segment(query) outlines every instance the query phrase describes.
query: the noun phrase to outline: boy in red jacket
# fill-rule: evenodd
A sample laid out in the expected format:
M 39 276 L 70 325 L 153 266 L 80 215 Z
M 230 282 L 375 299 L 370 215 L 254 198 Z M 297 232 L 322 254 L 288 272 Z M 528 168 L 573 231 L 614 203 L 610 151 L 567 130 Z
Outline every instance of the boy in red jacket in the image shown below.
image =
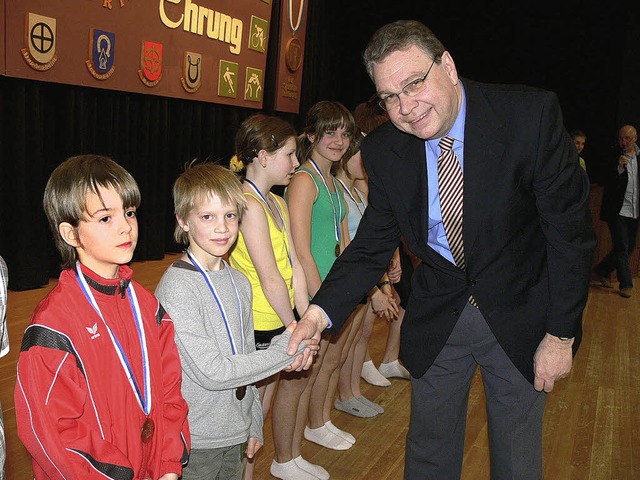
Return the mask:
M 187 405 L 181 394 L 181 366 L 174 339 L 174 325 L 153 295 L 131 279 L 132 271 L 126 264 L 131 260 L 138 237 L 136 210 L 140 203 L 139 189 L 132 176 L 111 159 L 95 155 L 83 155 L 68 159 L 55 169 L 46 186 L 43 205 L 64 263 L 58 285 L 40 302 L 24 335 L 18 366 L 15 399 L 18 434 L 33 458 L 35 479 L 96 479 L 177 480 L 187 459 L 190 441 L 187 419 Z

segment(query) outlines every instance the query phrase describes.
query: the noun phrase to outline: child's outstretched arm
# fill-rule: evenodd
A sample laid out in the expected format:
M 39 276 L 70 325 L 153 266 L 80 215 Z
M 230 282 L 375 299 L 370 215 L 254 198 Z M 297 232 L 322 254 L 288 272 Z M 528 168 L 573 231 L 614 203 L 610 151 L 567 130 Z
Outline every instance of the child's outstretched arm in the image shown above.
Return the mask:
M 157 296 L 173 320 L 176 333 L 176 342 L 181 358 L 183 371 L 194 382 L 209 390 L 225 390 L 249 385 L 275 374 L 293 363 L 297 355 L 303 351 L 305 347 L 301 347 L 296 355 L 289 356 L 285 351 L 291 333 L 287 332 L 274 338 L 271 349 L 258 351 L 246 350 L 251 353 L 241 354 L 241 344 L 236 345 L 240 349 L 237 355 L 222 353 L 229 350 L 227 343 L 223 346 L 219 342 L 230 342 L 221 318 L 213 319 L 198 315 L 194 310 L 194 305 L 200 305 L 202 301 L 197 292 L 197 288 L 174 288 L 169 282 L 165 283 L 161 281 L 156 291 Z M 251 306 L 250 301 L 244 301 L 245 330 L 248 326 L 253 329 Z M 253 332 L 250 337 L 246 334 L 246 341 L 250 346 L 253 341 Z M 200 312 L 210 317 L 211 312 Z M 212 329 L 219 329 L 218 333 L 212 333 Z
M 125 455 L 105 438 L 82 366 L 82 360 L 77 354 L 70 339 L 63 334 L 43 325 L 33 324 L 26 329 L 18 364 L 16 387 L 14 394 L 18 435 L 37 464 L 34 468 L 36 477 L 44 473 L 50 480 L 77 479 L 133 478 L 134 470 Z

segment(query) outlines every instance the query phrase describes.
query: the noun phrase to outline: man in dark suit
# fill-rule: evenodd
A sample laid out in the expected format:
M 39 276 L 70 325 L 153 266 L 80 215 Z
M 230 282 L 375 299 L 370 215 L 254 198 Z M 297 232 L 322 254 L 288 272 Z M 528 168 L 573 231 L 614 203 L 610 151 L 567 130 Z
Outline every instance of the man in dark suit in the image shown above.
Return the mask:
M 635 247 L 640 213 L 640 173 L 638 167 L 638 158 L 640 154 L 640 149 L 637 144 L 637 131 L 632 125 L 625 125 L 619 131 L 619 145 L 622 151 L 616 159 L 615 167 L 609 169 L 609 176 L 606 181 L 601 210 L 601 219 L 607 222 L 611 235 L 613 247 L 611 251 L 599 264 L 595 270 L 603 286 L 611 288 L 610 275 L 615 269 L 620 286 L 619 294 L 626 299 L 631 297 L 633 285 L 629 258 Z
M 401 357 L 412 376 L 412 412 L 406 450 L 405 479 L 452 479 L 461 476 L 468 392 L 476 367 L 480 366 L 487 399 L 492 478 L 538 479 L 542 477 L 542 420 L 546 396 L 557 379 L 568 376 L 581 334 L 581 319 L 587 296 L 591 257 L 595 242 L 588 213 L 589 181 L 579 165 L 576 149 L 563 126 L 558 100 L 553 93 L 519 86 L 493 86 L 460 79 L 451 55 L 427 27 L 415 21 L 400 21 L 384 26 L 373 35 L 364 54 L 365 64 L 391 121 L 367 136 L 361 149 L 369 179 L 369 204 L 354 240 L 337 261 L 293 334 L 290 347 L 328 327 L 336 333 L 357 302 L 382 274 L 402 234 L 410 250 L 422 260 L 412 277 L 412 290 L 402 330 Z M 454 219 L 462 224 L 462 241 L 451 219 L 448 183 L 460 185 L 455 198 L 464 205 Z M 460 180 L 458 184 L 438 171 L 445 158 L 454 159 Z M 453 143 L 453 153 L 440 141 L 444 138 Z

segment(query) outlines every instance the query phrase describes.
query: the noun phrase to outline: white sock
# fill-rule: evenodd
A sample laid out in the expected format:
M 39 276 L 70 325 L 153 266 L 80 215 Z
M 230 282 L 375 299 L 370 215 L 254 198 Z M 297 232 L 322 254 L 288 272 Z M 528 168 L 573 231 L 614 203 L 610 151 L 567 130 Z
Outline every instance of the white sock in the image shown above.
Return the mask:
M 329 430 L 324 424 L 323 426 L 313 429 L 305 426 L 304 435 L 305 439 L 313 442 L 330 449 L 339 450 L 347 450 L 353 445 L 338 435 Z
M 322 466 L 311 463 L 305 459 L 301 455 L 293 459 L 297 466 L 311 474 L 321 480 L 329 480 L 330 476 L 328 472 Z
M 356 440 L 354 436 L 347 432 L 342 430 L 337 427 L 330 421 L 329 421 L 325 423 L 326 427 L 335 434 L 352 444 L 356 444 Z
M 274 460 L 273 461 L 270 468 L 270 473 L 275 477 L 284 480 L 318 480 L 316 476 L 303 469 L 297 465 L 294 459 L 284 463 L 279 463 Z
M 361 376 L 364 380 L 373 385 L 384 387 L 391 385 L 391 383 L 385 376 L 380 373 L 371 360 L 370 360 L 363 363 L 362 371 Z
M 395 361 L 388 363 L 381 363 L 379 368 L 379 372 L 386 378 L 397 377 L 399 378 L 410 379 L 411 377 L 409 373 L 403 365 L 401 365 L 399 361 L 395 359 Z

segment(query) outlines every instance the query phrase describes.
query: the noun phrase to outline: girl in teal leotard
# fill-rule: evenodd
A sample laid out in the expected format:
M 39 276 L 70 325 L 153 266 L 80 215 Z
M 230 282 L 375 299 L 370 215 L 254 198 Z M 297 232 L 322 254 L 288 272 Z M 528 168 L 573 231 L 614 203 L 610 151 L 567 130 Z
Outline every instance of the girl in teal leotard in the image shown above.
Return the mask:
M 310 295 L 314 295 L 333 263 L 344 247 L 348 238 L 347 208 L 340 184 L 331 173 L 331 166 L 342 159 L 347 154 L 356 125 L 351 114 L 339 101 L 320 101 L 309 110 L 303 135 L 299 136 L 298 157 L 301 164 L 287 190 L 286 197 L 289 206 L 293 241 L 305 274 Z M 311 370 L 309 381 L 304 394 L 309 400 L 308 409 L 308 425 L 304 430 L 304 437 L 323 446 L 337 450 L 345 450 L 351 447 L 356 440 L 353 436 L 335 427 L 329 420 L 339 376 L 339 367 L 344 361 L 346 352 L 355 334 L 352 328 L 344 328 L 337 338 L 322 337 L 320 350 Z M 300 418 L 304 418 L 305 412 L 299 411 Z M 301 406 L 307 403 L 301 400 Z

